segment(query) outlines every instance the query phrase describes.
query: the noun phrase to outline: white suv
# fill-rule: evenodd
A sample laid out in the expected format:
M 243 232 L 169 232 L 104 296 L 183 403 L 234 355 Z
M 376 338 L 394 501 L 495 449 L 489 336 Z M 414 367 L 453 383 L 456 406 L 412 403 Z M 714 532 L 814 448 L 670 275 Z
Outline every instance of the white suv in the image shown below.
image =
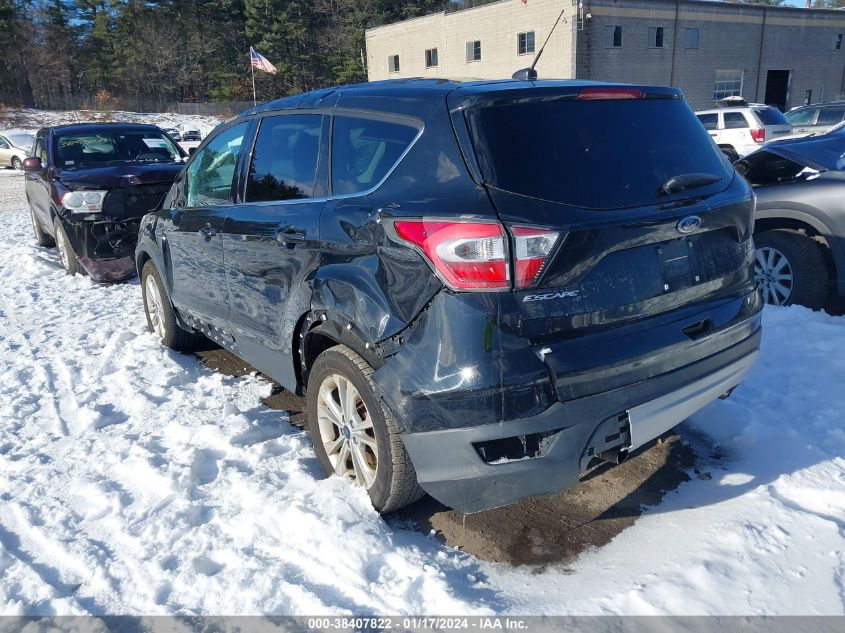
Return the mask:
M 780 111 L 770 106 L 752 103 L 742 107 L 729 107 L 695 112 L 698 118 L 710 135 L 732 162 L 756 150 L 765 142 L 792 133 L 792 126 Z

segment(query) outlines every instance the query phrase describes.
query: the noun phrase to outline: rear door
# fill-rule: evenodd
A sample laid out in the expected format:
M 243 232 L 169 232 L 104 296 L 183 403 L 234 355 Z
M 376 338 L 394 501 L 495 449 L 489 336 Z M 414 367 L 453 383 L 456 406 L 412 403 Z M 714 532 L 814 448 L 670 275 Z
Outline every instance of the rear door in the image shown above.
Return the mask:
M 800 108 L 786 114 L 785 117 L 789 123 L 793 126 L 793 134 L 800 134 L 805 135 L 813 132 L 819 112 L 819 108 L 815 107 L 808 107 L 806 108 Z
M 176 197 L 166 230 L 172 277 L 171 300 L 180 311 L 205 323 L 218 327 L 224 325 L 228 317 L 229 301 L 224 264 L 224 255 L 221 231 L 233 204 L 234 185 L 244 141 L 248 139 L 253 122 L 245 121 L 224 129 L 195 154 L 181 177 L 180 186 L 183 192 Z
M 510 101 L 494 101 L 467 109 L 465 115 L 481 174 L 501 218 L 514 235 L 521 227 L 551 228 L 560 233 L 555 247 L 540 269 L 531 287 L 516 291 L 527 335 L 543 336 L 556 329 L 579 329 L 634 321 L 698 302 L 742 296 L 754 290 L 751 274 L 751 192 L 695 119 L 687 104 L 679 99 L 622 97 L 553 98 L 542 93 L 534 100 L 528 93 Z
M 326 193 L 326 148 L 329 118 L 320 114 L 281 114 L 264 116 L 260 121 L 245 177 L 245 186 L 239 202 L 226 219 L 222 230 L 223 253 L 230 300 L 229 322 L 238 354 L 285 385 L 295 385 L 291 359 L 292 331 L 298 319 L 310 306 L 309 278 L 319 263 L 319 224 Z
M 835 125 L 843 121 L 845 117 L 845 105 L 841 106 L 833 106 L 821 108 L 819 112 L 816 124 L 811 131 L 817 134 L 823 133 Z

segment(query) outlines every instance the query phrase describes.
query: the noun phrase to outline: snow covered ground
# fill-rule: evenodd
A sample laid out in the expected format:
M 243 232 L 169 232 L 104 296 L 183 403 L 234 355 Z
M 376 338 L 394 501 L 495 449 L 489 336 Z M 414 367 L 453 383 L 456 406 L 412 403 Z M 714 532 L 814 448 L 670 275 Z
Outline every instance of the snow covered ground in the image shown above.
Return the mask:
M 845 320 L 797 308 L 766 310 L 764 346 L 757 366 L 729 401 L 715 402 L 680 429 L 702 457 L 697 467 L 713 476 L 684 483 L 607 546 L 587 553 L 567 568 L 526 569 L 483 563 L 404 526 L 383 521 L 370 507 L 364 493 L 337 479 L 323 479 L 306 436 L 259 402 L 271 387 L 259 377 L 229 378 L 205 369 L 194 358 L 163 349 L 145 330 L 138 283 L 98 287 L 85 278 L 64 276 L 54 251 L 35 246 L 19 172 L 0 173 L 0 614 L 130 613 L 135 614 L 511 613 L 526 614 L 842 614 L 845 610 L 845 404 Z

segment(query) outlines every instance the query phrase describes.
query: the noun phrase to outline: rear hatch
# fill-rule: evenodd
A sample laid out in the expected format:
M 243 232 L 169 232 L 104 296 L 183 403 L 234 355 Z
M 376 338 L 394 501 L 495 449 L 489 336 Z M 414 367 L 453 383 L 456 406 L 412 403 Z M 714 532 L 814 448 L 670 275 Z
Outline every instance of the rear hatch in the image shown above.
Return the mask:
M 452 93 L 449 103 L 457 133 L 471 169 L 485 186 L 502 222 L 510 229 L 512 242 L 520 227 L 550 228 L 560 235 L 529 287 L 515 289 L 522 334 L 546 343 L 592 329 L 631 323 L 708 301 L 738 297 L 754 289 L 749 266 L 753 249 L 751 240 L 752 196 L 749 189 L 718 150 L 679 93 L 672 89 L 559 85 L 467 94 Z
M 765 136 L 763 140 L 767 141 L 791 134 L 793 130 L 793 127 L 786 118 L 778 109 L 768 106 L 751 107 L 751 109 L 765 129 Z

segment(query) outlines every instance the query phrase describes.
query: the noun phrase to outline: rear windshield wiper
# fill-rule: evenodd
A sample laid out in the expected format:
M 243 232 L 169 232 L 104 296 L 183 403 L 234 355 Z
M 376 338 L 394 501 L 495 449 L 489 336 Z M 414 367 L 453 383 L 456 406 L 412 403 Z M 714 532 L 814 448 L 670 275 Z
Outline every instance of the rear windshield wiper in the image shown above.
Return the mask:
M 661 195 L 665 195 L 682 192 L 691 189 L 715 183 L 723 179 L 721 176 L 707 173 L 688 173 L 674 176 L 668 179 L 660 188 L 658 192 Z

